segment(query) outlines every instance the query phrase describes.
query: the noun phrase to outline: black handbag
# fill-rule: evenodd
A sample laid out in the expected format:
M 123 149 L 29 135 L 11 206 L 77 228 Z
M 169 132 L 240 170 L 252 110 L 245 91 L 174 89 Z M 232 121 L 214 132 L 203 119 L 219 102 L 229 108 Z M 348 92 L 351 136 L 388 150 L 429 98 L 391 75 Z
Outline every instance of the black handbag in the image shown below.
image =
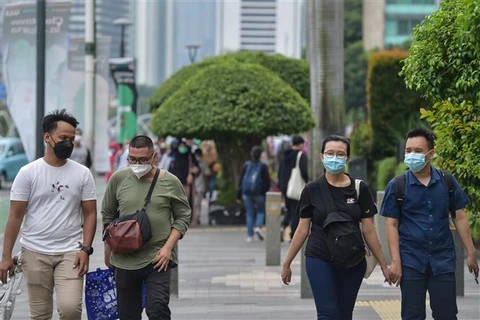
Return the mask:
M 151 225 L 146 210 L 161 169 L 157 169 L 157 170 L 151 184 L 142 209 L 138 210 L 133 214 L 120 217 L 110 222 L 103 232 L 103 241 L 107 243 L 114 254 L 125 254 L 132 253 L 138 250 L 152 238 L 152 234 Z

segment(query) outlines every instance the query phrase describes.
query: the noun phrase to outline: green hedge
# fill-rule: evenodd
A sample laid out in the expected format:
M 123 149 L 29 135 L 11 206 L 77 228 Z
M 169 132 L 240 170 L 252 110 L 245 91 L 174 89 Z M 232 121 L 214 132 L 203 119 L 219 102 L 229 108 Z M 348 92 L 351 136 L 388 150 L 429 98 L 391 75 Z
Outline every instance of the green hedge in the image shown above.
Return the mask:
M 376 186 L 378 190 L 384 190 L 386 186 L 391 179 L 395 177 L 395 173 L 397 165 L 397 162 L 395 157 L 390 157 L 382 160 L 378 162 L 377 184 Z
M 411 128 L 407 127 L 410 125 L 412 116 L 416 119 L 420 117 L 419 109 L 427 105 L 427 102 L 422 98 L 420 94 L 406 88 L 403 78 L 398 75 L 401 69 L 400 61 L 408 56 L 408 52 L 397 49 L 387 51 L 382 51 L 371 54 L 368 61 L 367 86 L 367 106 L 373 134 L 373 139 L 372 154 L 375 159 L 381 159 L 395 155 L 397 143 L 403 141 L 405 135 Z

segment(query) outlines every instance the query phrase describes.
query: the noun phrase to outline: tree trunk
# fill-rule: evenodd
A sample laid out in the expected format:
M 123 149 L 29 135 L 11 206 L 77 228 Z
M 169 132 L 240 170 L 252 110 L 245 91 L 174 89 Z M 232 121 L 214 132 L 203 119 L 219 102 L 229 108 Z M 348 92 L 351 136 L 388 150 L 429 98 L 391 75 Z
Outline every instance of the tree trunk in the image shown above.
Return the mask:
M 343 34 L 343 10 L 344 2 L 335 0 L 314 0 L 306 2 L 308 27 L 307 56 L 310 62 L 311 98 L 311 104 L 316 124 L 310 135 L 310 172 L 313 179 L 323 174 L 323 168 L 318 157 L 321 151 L 321 144 L 326 135 L 333 134 L 344 134 L 344 116 L 345 112 L 344 101 Z
M 251 138 L 236 142 L 228 141 L 215 141 L 218 155 L 222 165 L 222 176 L 225 181 L 232 184 L 237 188 L 240 178 L 241 171 L 244 164 L 247 160 L 250 160 L 250 152 L 252 147 L 256 145 L 261 145 L 261 139 L 255 138 Z

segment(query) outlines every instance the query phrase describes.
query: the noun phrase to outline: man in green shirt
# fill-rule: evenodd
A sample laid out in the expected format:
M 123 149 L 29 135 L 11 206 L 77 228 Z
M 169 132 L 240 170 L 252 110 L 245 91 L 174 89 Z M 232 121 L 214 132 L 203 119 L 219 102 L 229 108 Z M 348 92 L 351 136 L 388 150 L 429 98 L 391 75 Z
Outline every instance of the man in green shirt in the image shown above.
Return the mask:
M 169 297 L 170 270 L 178 265 L 175 249 L 176 242 L 183 237 L 190 224 L 191 211 L 184 188 L 178 178 L 162 169 L 160 173 L 147 208 L 147 213 L 152 229 L 152 238 L 139 250 L 130 254 L 113 254 L 107 244 L 105 244 L 105 262 L 108 267 L 114 267 L 116 280 L 119 314 L 120 320 L 140 320 L 142 312 L 142 284 L 146 283 L 147 295 L 147 301 L 146 312 L 150 320 L 170 320 Z M 114 173 L 110 179 L 104 197 L 101 210 L 104 227 L 118 216 L 130 215 L 142 207 L 156 171 L 153 142 L 149 137 L 140 135 L 132 139 L 129 146 L 128 162 L 130 166 Z

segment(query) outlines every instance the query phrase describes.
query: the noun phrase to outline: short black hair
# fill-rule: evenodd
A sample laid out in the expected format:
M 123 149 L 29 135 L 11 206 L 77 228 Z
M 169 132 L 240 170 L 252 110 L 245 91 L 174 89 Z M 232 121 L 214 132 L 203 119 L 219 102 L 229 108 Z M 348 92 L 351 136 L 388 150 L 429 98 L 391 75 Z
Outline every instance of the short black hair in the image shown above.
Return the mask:
M 76 128 L 79 123 L 76 119 L 75 117 L 74 117 L 65 110 L 67 109 L 63 109 L 61 110 L 56 110 L 51 112 L 44 117 L 42 125 L 43 133 L 50 133 L 55 130 L 56 130 L 57 126 L 58 121 L 63 121 L 68 123 L 74 127 L 76 130 Z
M 258 162 L 260 159 L 261 155 L 263 151 L 262 147 L 258 146 L 254 146 L 253 148 L 252 146 L 251 152 L 252 160 Z
M 339 141 L 345 143 L 347 147 L 347 155 L 349 158 L 350 154 L 350 140 L 347 138 L 343 136 L 339 135 L 328 135 L 323 141 L 321 151 L 322 155 L 324 153 L 326 144 L 331 141 Z
M 292 144 L 293 146 L 297 146 L 303 144 L 304 142 L 304 140 L 302 136 L 297 135 L 292 137 Z
M 129 148 L 138 148 L 136 149 L 143 148 L 147 148 L 150 150 L 154 150 L 153 142 L 151 138 L 147 136 L 143 135 L 137 135 L 131 140 L 129 144 Z
M 415 128 L 408 132 L 406 139 L 417 137 L 424 137 L 427 141 L 429 149 L 429 150 L 434 149 L 436 136 L 433 131 L 423 128 Z
M 81 128 L 77 127 L 76 130 L 77 132 L 78 130 L 81 136 L 83 134 L 83 130 Z

